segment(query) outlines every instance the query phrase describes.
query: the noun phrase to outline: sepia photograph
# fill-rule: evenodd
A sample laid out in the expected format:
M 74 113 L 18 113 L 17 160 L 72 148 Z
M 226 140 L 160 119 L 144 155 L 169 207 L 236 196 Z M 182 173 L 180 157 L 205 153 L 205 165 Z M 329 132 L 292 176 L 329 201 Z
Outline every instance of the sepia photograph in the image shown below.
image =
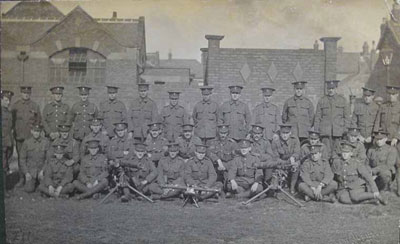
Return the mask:
M 36 0 L 36 1 L 0 1 L 0 54 L 2 167 L 0 172 L 0 243 L 11 244 L 100 243 L 181 244 L 400 244 L 400 0 Z

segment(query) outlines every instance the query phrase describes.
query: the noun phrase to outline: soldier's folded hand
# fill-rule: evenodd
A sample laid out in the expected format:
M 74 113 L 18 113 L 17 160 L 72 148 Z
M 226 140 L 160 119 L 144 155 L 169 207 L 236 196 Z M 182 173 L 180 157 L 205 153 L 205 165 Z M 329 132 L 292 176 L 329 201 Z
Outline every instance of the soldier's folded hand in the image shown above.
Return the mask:
M 370 136 L 366 138 L 365 141 L 367 143 L 371 143 L 372 141 L 372 137 Z
M 68 160 L 66 160 L 65 163 L 67 166 L 72 166 L 74 164 L 74 160 L 72 159 Z
M 149 182 L 147 180 L 143 180 L 142 182 L 141 180 L 141 185 L 143 185 L 143 186 L 147 184 Z
M 50 195 L 54 195 L 55 191 L 55 189 L 51 184 L 48 188 L 49 192 Z
M 148 158 L 151 158 L 152 156 L 152 154 L 151 153 L 147 153 Z
M 321 200 L 322 198 L 321 189 L 322 191 L 322 186 L 320 185 L 316 188 L 315 193 L 315 195 L 317 200 Z
M 49 135 L 52 140 L 54 140 L 58 138 L 59 137 L 59 133 L 57 132 L 51 132 L 50 135 Z
M 43 180 L 44 176 L 43 174 L 44 174 L 43 170 L 41 170 L 38 175 L 39 180 Z
M 97 179 L 93 184 L 93 186 L 95 186 L 99 183 Z
M 63 187 L 62 186 L 58 186 L 55 191 L 55 195 L 58 196 L 59 196 Z
M 279 135 L 274 133 L 272 138 L 273 138 L 274 141 L 278 141 L 279 139 Z
M 233 190 L 237 190 L 238 188 L 237 182 L 235 180 L 231 180 L 231 185 Z
M 26 181 L 28 181 L 32 180 L 32 175 L 31 177 L 30 173 L 26 173 L 25 175 Z
M 259 185 L 258 181 L 257 183 L 256 181 L 251 187 L 251 191 L 254 192 L 256 192 Z
M 217 160 L 218 166 L 218 170 L 222 171 L 226 170 L 226 169 L 223 164 L 221 160 L 219 159 Z
M 93 187 L 92 183 L 88 183 L 86 185 L 88 188 L 92 188 Z
M 373 195 L 375 199 L 379 197 L 380 195 L 380 193 L 378 192 L 374 192 Z
M 393 138 L 391 142 L 391 146 L 395 147 L 397 145 L 398 139 L 394 138 Z

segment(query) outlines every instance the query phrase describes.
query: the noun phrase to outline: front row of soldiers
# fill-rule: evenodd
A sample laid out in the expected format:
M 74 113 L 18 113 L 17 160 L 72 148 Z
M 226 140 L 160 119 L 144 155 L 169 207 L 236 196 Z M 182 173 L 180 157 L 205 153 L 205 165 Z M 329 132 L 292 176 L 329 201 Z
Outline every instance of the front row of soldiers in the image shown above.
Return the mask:
M 388 191 L 394 175 L 397 157 L 395 149 L 386 144 L 388 133 L 382 129 L 374 133 L 374 144 L 366 154 L 362 143 L 353 139 L 359 137 L 359 130 L 351 127 L 347 133 L 348 138 L 340 143 L 332 159 L 328 160 L 327 148 L 320 140 L 319 132 L 310 130 L 308 141 L 301 146 L 298 137 L 292 134 L 292 124 L 280 124 L 277 139 L 270 141 L 263 137 L 264 127 L 260 124 L 253 124 L 250 134 L 237 142 L 229 137 L 229 124 L 218 124 L 217 138 L 205 142 L 193 134 L 193 124 L 182 125 L 183 135 L 175 141 L 167 141 L 162 135 L 162 123 L 154 122 L 149 124 L 149 132 L 145 142 L 136 142 L 128 136 L 128 124 L 124 122 L 114 123 L 115 136 L 111 139 L 102 133 L 102 119 L 93 119 L 90 126 L 91 131 L 80 143 L 71 137 L 69 125 L 58 125 L 60 137 L 51 142 L 43 136 L 42 127 L 36 123 L 31 130 L 32 137 L 26 140 L 21 147 L 21 171 L 25 177 L 25 190 L 32 193 L 37 187 L 40 192 L 51 197 L 67 197 L 74 193 L 79 193 L 76 198 L 80 199 L 98 196 L 112 185 L 119 184 L 121 188 L 121 201 L 129 201 L 134 195 L 132 187 L 153 199 L 164 199 L 181 196 L 184 190 L 166 187 L 170 186 L 197 187 L 202 189 L 199 200 L 215 197 L 218 193 L 208 189 L 217 189 L 227 197 L 244 198 L 252 197 L 260 192 L 274 180 L 274 171 L 283 170 L 289 175 L 288 187 L 293 195 L 297 190 L 304 195 L 304 200 L 335 202 L 336 198 L 342 203 L 357 203 L 367 200 L 374 200 L 387 205 L 387 201 L 379 191 Z

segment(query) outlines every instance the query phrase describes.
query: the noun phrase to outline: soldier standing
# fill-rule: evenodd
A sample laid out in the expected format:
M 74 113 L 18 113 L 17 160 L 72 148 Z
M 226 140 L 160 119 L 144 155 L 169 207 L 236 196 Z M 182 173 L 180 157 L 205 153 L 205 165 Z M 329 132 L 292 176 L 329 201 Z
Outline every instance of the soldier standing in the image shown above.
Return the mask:
M 246 139 L 239 140 L 240 154 L 235 157 L 232 162 L 229 168 L 228 173 L 228 182 L 227 186 L 228 192 L 226 196 L 228 198 L 236 194 L 240 198 L 251 197 L 257 194 L 263 190 L 262 181 L 262 173 L 257 169 L 261 167 L 260 160 L 255 156 L 250 153 L 251 149 L 251 142 Z
M 43 172 L 46 161 L 46 154 L 49 149 L 49 142 L 46 138 L 41 135 L 42 129 L 41 125 L 36 124 L 32 126 L 31 133 L 33 136 L 23 142 L 20 153 L 20 158 L 21 170 L 25 178 L 25 191 L 29 193 L 34 192 L 36 188 L 37 183 L 43 180 Z
M 129 129 L 128 129 L 131 138 L 133 137 L 137 141 L 144 141 L 147 135 L 148 129 L 148 124 L 157 119 L 158 115 L 158 109 L 156 103 L 152 99 L 148 97 L 149 83 L 139 83 L 138 85 L 139 97 L 133 100 L 129 108 L 128 113 L 128 125 Z
M 152 161 L 154 162 L 155 166 L 158 166 L 158 163 L 161 158 L 167 153 L 168 148 L 167 146 L 168 142 L 163 136 L 162 138 L 161 126 L 162 124 L 158 122 L 154 122 L 149 124 L 148 123 L 149 129 L 149 134 L 146 139 L 145 143 L 147 146 L 147 152 Z
M 102 133 L 108 136 L 110 139 L 115 136 L 114 129 L 114 123 L 122 121 L 126 121 L 127 115 L 127 110 L 125 104 L 121 101 L 117 99 L 118 87 L 112 86 L 107 86 L 108 100 L 101 102 L 99 107 L 99 111 L 98 118 L 103 119 L 103 129 Z
M 372 175 L 377 176 L 375 180 L 379 189 L 385 191 L 390 191 L 390 184 L 392 180 L 392 177 L 395 173 L 395 167 L 397 155 L 396 149 L 386 144 L 388 138 L 388 134 L 385 130 L 381 129 L 374 133 L 375 142 L 373 146 L 368 150 L 367 160 L 367 164 L 371 169 Z
M 87 146 L 90 154 L 84 156 L 81 161 L 81 163 L 78 178 L 73 182 L 74 186 L 81 194 L 77 196 L 77 200 L 79 200 L 90 197 L 98 193 L 103 190 L 108 186 L 108 182 L 107 178 L 108 176 L 108 172 L 107 159 L 105 155 L 99 151 L 100 149 L 98 140 L 87 141 Z
M 352 157 L 352 153 L 354 146 L 350 143 L 346 141 L 343 141 L 340 146 L 341 150 L 341 157 L 333 159 L 332 168 L 334 175 L 335 180 L 338 182 L 338 186 L 337 197 L 339 202 L 347 204 L 358 203 L 363 201 L 372 199 L 376 199 L 383 204 L 386 205 L 387 203 L 386 199 L 383 199 L 379 192 L 377 187 L 371 175 L 364 164 L 360 162 L 356 159 Z M 367 182 L 372 192 L 366 191 L 365 183 Z
M 186 185 L 191 186 L 203 187 L 208 188 L 212 188 L 222 190 L 222 183 L 217 181 L 217 175 L 214 168 L 213 164 L 210 159 L 206 157 L 207 146 L 200 144 L 196 144 L 195 153 L 194 151 L 195 156 L 189 159 L 185 166 L 185 175 L 184 177 Z M 213 197 L 217 192 L 206 193 L 208 192 L 201 192 L 199 199 L 201 201 Z
M 352 117 L 352 121 L 351 125 L 354 127 L 360 128 L 360 141 L 366 145 L 367 149 L 371 146 L 372 140 L 372 136 L 375 120 L 377 119 L 377 115 L 379 107 L 374 101 L 375 90 L 367 87 L 363 87 L 363 100 L 355 103 L 355 105 Z
M 399 143 L 400 137 L 400 106 L 399 97 L 400 87 L 396 86 L 387 86 L 388 101 L 381 105 L 378 114 L 377 120 L 374 128 L 382 128 L 389 133 L 388 136 L 388 141 L 392 147 L 396 148 L 398 153 L 396 166 L 397 168 L 396 178 L 397 182 L 397 194 L 400 198 L 400 141 Z
M 12 97 L 15 94 L 11 91 L 3 90 L 1 92 L 1 104 L 2 134 L 2 151 L 3 169 L 6 174 L 9 170 L 9 162 L 12 156 L 13 152 L 14 141 L 13 132 L 13 118 L 9 107 Z
M 308 138 L 308 130 L 310 130 L 312 126 L 314 118 L 314 107 L 310 99 L 305 96 L 305 87 L 306 81 L 301 81 L 297 82 L 293 82 L 295 93 L 295 95 L 287 100 L 284 105 L 282 115 L 282 122 L 292 124 L 293 135 L 298 137 L 301 142 Z
M 16 147 L 18 155 L 18 166 L 21 170 L 20 154 L 21 148 L 24 141 L 28 139 L 32 136 L 31 131 L 34 124 L 41 124 L 41 118 L 40 109 L 38 105 L 30 99 L 32 90 L 32 87 L 28 86 L 21 86 L 20 88 L 22 99 L 15 102 L 11 107 L 11 111 L 13 115 L 13 120 L 15 124 L 13 129 L 14 129 L 15 138 L 16 142 Z M 19 169 L 19 181 L 16 185 L 16 187 L 21 187 L 24 182 L 24 176 Z
M 54 145 L 52 150 L 54 154 L 51 158 L 46 165 L 44 169 L 44 178 L 40 185 L 39 184 L 38 190 L 44 194 L 51 197 L 68 197 L 68 195 L 74 191 L 73 178 L 73 170 L 71 166 L 66 164 L 67 159 L 64 157 L 64 153 L 65 145 Z
M 349 105 L 344 96 L 337 94 L 337 86 L 338 80 L 331 81 L 326 81 L 327 89 L 327 94 L 320 98 L 318 102 L 314 123 L 314 129 L 320 132 L 321 141 L 327 146 L 330 158 L 334 155 L 336 146 L 342 138 L 343 134 L 348 128 L 350 125 L 350 109 Z
M 89 134 L 90 130 L 89 126 L 92 120 L 97 117 L 98 110 L 94 103 L 89 102 L 88 98 L 91 87 L 81 86 L 76 88 L 79 88 L 79 93 L 81 100 L 73 105 L 70 111 L 69 121 L 73 126 L 73 138 L 81 142 L 84 137 Z
M 264 102 L 256 106 L 253 111 L 254 121 L 256 123 L 261 123 L 264 129 L 264 138 L 271 142 L 273 138 L 277 139 L 279 137 L 277 133 L 279 129 L 280 119 L 280 114 L 278 106 L 270 102 L 275 88 L 265 87 L 261 88 L 263 95 Z
M 53 97 L 53 101 L 49 103 L 44 107 L 43 112 L 43 124 L 44 130 L 46 134 L 49 138 L 52 141 L 59 137 L 58 129 L 58 125 L 67 123 L 68 121 L 69 105 L 62 102 L 63 93 L 64 87 L 60 86 L 57 86 L 50 88 Z
M 183 133 L 179 138 L 178 136 L 177 142 L 179 145 L 179 156 L 186 161 L 190 158 L 194 156 L 196 147 L 195 145 L 200 144 L 202 144 L 202 140 L 197 136 L 193 134 L 193 124 L 184 124 L 182 127 Z
M 208 86 L 200 87 L 203 100 L 197 103 L 194 107 L 192 115 L 195 127 L 194 130 L 195 135 L 201 138 L 204 143 L 216 137 L 217 122 L 218 110 L 218 104 L 211 100 L 211 96 L 213 88 Z
M 218 124 L 229 124 L 229 131 L 230 137 L 236 141 L 246 137 L 250 127 L 251 119 L 250 111 L 248 105 L 239 100 L 243 86 L 237 85 L 229 86 L 231 96 L 231 100 L 225 102 L 221 105 L 218 117 Z
M 322 159 L 322 151 L 321 144 L 311 145 L 309 149 L 311 155 L 301 166 L 300 172 L 300 176 L 302 181 L 298 187 L 300 192 L 304 193 L 305 201 L 309 201 L 310 198 L 316 201 L 321 201 L 334 202 L 335 200 L 334 192 L 338 186 L 337 182 L 333 180 L 334 176 L 329 163 L 327 159 Z
M 282 166 L 289 165 L 295 168 L 289 174 L 291 178 L 290 183 L 290 190 L 291 194 L 295 194 L 295 188 L 298 178 L 299 173 L 298 172 L 298 168 L 300 164 L 300 143 L 298 138 L 294 134 L 293 136 L 291 130 L 293 125 L 287 124 L 280 124 L 279 139 L 277 140 L 273 140 L 271 145 L 273 154 L 273 160 L 278 165 Z
M 169 97 L 170 101 L 169 105 L 164 106 L 161 112 L 161 116 L 164 129 L 164 137 L 169 141 L 175 141 L 182 133 L 182 125 L 189 123 L 189 118 L 186 112 L 184 107 L 178 104 L 180 92 L 174 91 L 169 91 Z

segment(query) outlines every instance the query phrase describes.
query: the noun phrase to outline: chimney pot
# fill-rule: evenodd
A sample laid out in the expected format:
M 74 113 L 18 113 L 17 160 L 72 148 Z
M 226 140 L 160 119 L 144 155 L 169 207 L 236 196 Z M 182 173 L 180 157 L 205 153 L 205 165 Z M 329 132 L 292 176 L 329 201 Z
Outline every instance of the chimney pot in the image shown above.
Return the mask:
M 221 35 L 206 35 L 205 37 L 208 41 L 208 48 L 214 48 L 219 49 L 220 47 L 220 41 L 225 37 Z
M 113 12 L 112 18 L 115 19 L 117 18 L 117 13 L 118 12 L 114 11 Z
M 318 40 L 315 40 L 314 45 L 313 46 L 314 50 L 319 50 L 319 45 Z

